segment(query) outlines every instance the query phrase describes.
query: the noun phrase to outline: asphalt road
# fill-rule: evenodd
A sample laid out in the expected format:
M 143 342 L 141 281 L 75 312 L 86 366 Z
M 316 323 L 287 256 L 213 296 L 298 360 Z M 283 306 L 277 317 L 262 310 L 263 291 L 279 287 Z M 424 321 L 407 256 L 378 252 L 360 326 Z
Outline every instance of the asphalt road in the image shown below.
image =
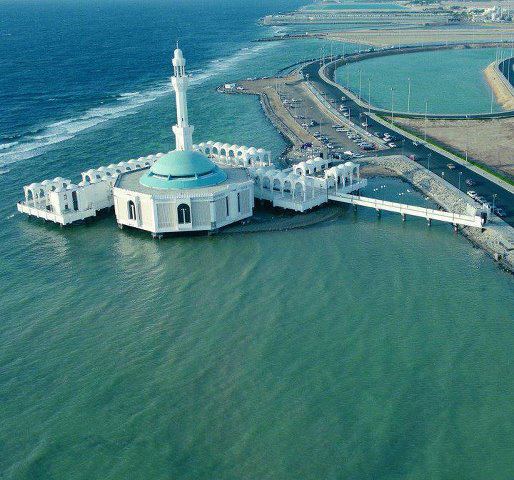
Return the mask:
M 415 145 L 411 140 L 373 120 L 365 115 L 365 110 L 349 98 L 343 103 L 350 108 L 351 120 L 359 125 L 367 118 L 369 132 L 379 132 L 381 136 L 386 132 L 396 138 L 395 143 L 399 147 L 392 149 L 373 153 L 379 155 L 403 154 L 408 156 L 413 155 L 416 161 L 458 188 L 460 178 L 460 187 L 462 191 L 474 190 L 491 204 L 493 203 L 493 195 L 496 195 L 494 205 L 503 209 L 507 214 L 504 220 L 514 227 L 514 195 L 506 190 L 480 175 L 438 153 L 434 152 L 421 144 Z M 310 82 L 321 92 L 325 94 L 325 98 L 334 100 L 333 106 L 337 108 L 341 103 L 342 92 L 335 87 L 323 81 L 319 76 L 320 62 L 315 62 L 305 66 L 302 70 L 304 74 L 308 74 Z M 465 183 L 468 179 L 474 183 L 471 187 Z M 455 164 L 455 169 L 448 168 L 447 164 Z

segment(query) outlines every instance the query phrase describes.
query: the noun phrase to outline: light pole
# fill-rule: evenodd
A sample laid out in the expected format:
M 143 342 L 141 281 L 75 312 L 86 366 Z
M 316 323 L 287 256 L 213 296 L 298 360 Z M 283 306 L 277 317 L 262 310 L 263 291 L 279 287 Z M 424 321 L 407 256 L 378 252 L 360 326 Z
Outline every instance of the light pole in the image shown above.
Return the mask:
M 459 178 L 458 183 L 459 181 L 458 185 L 459 191 L 461 188 L 461 177 L 463 172 L 459 172 Z
M 493 103 L 494 95 L 494 91 L 491 87 L 491 93 L 490 110 L 491 115 L 493 112 Z
M 361 100 L 362 86 L 362 69 L 359 69 L 359 100 Z
M 394 126 L 394 87 L 391 87 L 391 121 Z
M 408 81 L 408 93 L 407 106 L 407 110 L 409 114 L 410 112 L 410 108 L 411 90 L 411 79 L 409 76 Z
M 427 136 L 427 123 L 428 105 L 428 98 L 425 103 L 425 114 L 424 131 L 424 140 L 426 144 Z
M 492 206 L 492 211 L 494 214 L 495 206 L 495 199 L 497 195 L 496 193 L 492 195 L 493 199 Z
M 430 172 L 430 161 L 432 153 L 431 152 L 428 155 L 427 168 Z
M 368 114 L 370 114 L 371 100 L 371 77 L 369 77 L 368 80 Z

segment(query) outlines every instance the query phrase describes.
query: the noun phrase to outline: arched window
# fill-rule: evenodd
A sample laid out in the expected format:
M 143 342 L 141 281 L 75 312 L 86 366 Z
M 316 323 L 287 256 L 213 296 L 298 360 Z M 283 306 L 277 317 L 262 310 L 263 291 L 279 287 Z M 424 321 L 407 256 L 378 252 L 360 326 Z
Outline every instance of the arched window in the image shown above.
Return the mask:
M 128 216 L 130 220 L 136 220 L 136 210 L 134 202 L 131 200 L 130 200 L 127 205 L 128 211 Z
M 181 224 L 191 223 L 191 218 L 190 209 L 189 205 L 185 204 L 180 204 L 177 208 L 178 219 L 178 223 Z

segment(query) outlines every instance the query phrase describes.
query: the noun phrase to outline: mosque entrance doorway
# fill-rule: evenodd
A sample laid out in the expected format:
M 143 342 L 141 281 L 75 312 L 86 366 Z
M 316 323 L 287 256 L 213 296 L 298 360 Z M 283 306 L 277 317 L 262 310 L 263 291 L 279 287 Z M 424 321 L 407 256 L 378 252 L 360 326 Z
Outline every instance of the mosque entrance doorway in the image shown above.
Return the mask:
M 189 205 L 185 204 L 180 204 L 177 209 L 178 217 L 178 223 L 181 224 L 191 223 L 191 218 L 190 209 Z

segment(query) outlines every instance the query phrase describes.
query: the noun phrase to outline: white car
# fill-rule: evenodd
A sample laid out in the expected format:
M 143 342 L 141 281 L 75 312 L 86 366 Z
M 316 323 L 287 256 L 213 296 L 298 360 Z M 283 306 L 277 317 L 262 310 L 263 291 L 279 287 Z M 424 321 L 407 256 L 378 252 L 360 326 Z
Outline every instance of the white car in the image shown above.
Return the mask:
M 350 150 L 342 152 L 346 155 L 351 156 L 352 156 L 355 154 L 351 151 Z
M 387 144 L 389 145 L 388 146 L 391 148 L 396 148 L 397 146 L 395 143 L 391 142 Z

